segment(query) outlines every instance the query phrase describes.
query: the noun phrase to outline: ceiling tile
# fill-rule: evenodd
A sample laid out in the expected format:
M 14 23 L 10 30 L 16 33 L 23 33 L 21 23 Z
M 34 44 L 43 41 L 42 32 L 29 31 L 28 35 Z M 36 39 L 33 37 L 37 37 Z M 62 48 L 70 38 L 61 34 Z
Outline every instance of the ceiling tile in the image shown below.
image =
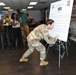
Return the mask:
M 54 1 L 60 1 L 58 0 L 0 0 L 1 1 L 5 3 L 6 5 L 7 6 L 8 6 L 13 9 L 16 10 L 17 8 L 22 9 L 26 8 L 30 5 L 29 4 L 30 1 L 35 2 L 33 1 L 37 2 L 36 1 L 38 2 L 37 5 L 34 6 L 35 11 L 36 10 L 39 10 L 47 7 L 51 5 L 49 4 Z M 0 10 L 2 9 L 1 7 Z

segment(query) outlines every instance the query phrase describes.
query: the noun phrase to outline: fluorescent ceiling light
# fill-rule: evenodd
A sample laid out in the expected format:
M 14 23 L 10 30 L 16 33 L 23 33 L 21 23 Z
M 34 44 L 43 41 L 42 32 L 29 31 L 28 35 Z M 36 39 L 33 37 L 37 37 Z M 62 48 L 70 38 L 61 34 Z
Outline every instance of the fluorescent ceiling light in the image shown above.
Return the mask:
M 27 9 L 22 9 L 22 11 L 25 11 Z
M 0 2 L 0 6 L 6 5 L 2 2 Z
M 2 11 L 5 13 L 7 11 Z
M 4 9 L 10 9 L 10 7 L 4 7 Z
M 13 11 L 13 9 L 9 9 L 8 11 Z
M 39 2 L 30 2 L 29 6 L 30 5 L 35 5 Z
M 28 9 L 34 8 L 33 7 L 33 6 L 29 6 Z

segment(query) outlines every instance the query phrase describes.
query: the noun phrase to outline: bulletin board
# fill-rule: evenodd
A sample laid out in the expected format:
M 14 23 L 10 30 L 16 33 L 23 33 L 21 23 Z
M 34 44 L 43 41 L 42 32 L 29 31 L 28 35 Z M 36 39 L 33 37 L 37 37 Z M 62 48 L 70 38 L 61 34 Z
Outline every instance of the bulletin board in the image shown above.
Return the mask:
M 73 4 L 73 0 L 63 0 L 59 1 L 56 2 L 52 3 L 51 2 L 50 8 L 49 19 L 53 19 L 55 21 L 55 25 L 53 29 L 51 30 L 49 30 L 49 32 L 50 36 L 55 37 L 58 33 L 59 35 L 59 40 L 66 42 L 67 42 L 69 29 L 71 17 Z

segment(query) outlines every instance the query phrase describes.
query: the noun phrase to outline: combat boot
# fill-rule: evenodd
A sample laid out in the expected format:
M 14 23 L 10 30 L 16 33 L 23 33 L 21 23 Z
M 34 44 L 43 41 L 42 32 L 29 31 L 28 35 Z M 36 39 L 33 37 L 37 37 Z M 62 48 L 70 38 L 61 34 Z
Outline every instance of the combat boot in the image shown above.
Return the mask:
M 23 62 L 27 62 L 29 60 L 26 58 L 20 58 L 20 60 L 18 61 Z
M 48 61 L 44 61 L 44 60 L 40 62 L 40 66 L 48 65 L 49 62 Z

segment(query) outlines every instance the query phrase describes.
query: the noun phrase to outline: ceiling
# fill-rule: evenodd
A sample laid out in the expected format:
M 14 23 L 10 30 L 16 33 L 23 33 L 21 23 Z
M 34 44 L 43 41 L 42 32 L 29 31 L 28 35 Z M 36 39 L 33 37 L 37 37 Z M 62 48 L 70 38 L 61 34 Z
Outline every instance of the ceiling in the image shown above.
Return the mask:
M 4 2 L 5 3 L 7 7 L 9 7 L 14 10 L 19 9 L 17 8 L 22 9 L 27 9 L 27 7 L 28 7 L 30 2 L 37 2 L 35 1 L 39 2 L 35 5 L 34 4 L 34 8 L 31 10 L 39 10 L 44 8 L 49 7 L 52 2 L 61 1 L 59 0 L 0 0 L 0 2 Z M 3 7 L 5 6 L 0 6 L 0 11 L 5 10 Z M 76 4 L 76 0 L 74 0 L 74 4 Z
M 50 3 L 55 2 L 60 0 L 0 0 L 0 2 L 4 2 L 5 3 L 7 7 L 9 7 L 14 10 L 18 9 L 16 8 L 23 9 L 27 9 L 27 7 L 28 7 L 30 2 L 37 2 L 35 1 L 39 2 L 35 5 L 34 6 L 33 10 L 39 10 L 47 7 L 50 6 Z M 5 10 L 2 5 L 1 7 L 0 5 L 0 11 L 3 10 Z

